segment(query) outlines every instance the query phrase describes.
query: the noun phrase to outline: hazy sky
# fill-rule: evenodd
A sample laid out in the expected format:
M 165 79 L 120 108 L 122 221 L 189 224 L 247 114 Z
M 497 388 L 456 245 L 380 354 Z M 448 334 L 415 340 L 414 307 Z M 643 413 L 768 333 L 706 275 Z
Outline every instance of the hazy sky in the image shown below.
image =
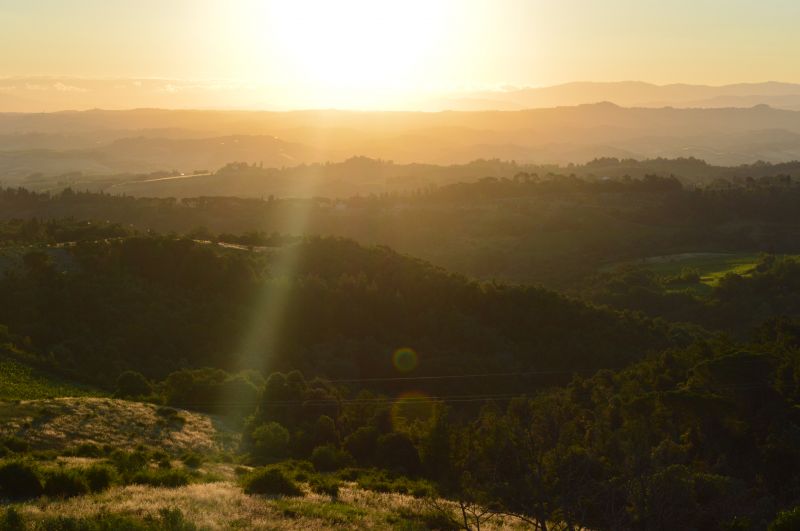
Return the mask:
M 800 0 L 406 0 L 400 1 L 364 0 L 0 0 L 0 77 L 49 75 L 54 76 L 228 80 L 272 85 L 287 97 L 302 94 L 321 99 L 355 91 L 413 92 L 501 86 L 539 86 L 579 80 L 611 81 L 636 79 L 658 83 L 678 82 L 715 84 L 773 80 L 800 82 Z

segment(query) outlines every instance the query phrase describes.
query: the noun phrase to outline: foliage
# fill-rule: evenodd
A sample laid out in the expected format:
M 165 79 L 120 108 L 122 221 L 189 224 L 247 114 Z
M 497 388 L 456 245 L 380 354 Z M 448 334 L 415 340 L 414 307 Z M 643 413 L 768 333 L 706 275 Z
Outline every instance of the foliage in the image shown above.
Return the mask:
M 280 468 L 274 467 L 269 467 L 256 470 L 247 476 L 244 480 L 244 492 L 247 494 L 258 494 L 272 496 L 302 496 L 302 491 L 292 480 L 288 478 Z
M 252 448 L 252 455 L 259 460 L 266 461 L 278 459 L 285 456 L 287 451 L 290 439 L 289 432 L 277 422 L 268 422 L 254 429 L 250 435 Z
M 94 396 L 99 394 L 97 390 L 65 381 L 64 379 L 41 371 L 13 359 L 5 357 L 2 344 L 0 347 L 0 399 L 7 400 L 27 400 L 54 397 L 69 396 Z
M 33 465 L 27 462 L 21 461 L 10 461 L 8 462 L 0 463 L 0 499 L 4 499 L 21 500 L 38 497 L 44 492 L 39 470 Z
M 115 396 L 125 398 L 130 398 L 143 397 L 149 395 L 152 391 L 152 386 L 141 373 L 129 370 L 121 373 L 117 379 Z
M 86 494 L 90 490 L 86 480 L 85 474 L 80 471 L 73 469 L 61 469 L 53 471 L 49 471 L 46 475 L 44 486 L 44 494 L 50 497 L 61 498 L 67 498 Z
M 159 468 L 157 469 L 148 469 L 137 472 L 130 477 L 130 483 L 160 487 L 174 488 L 184 486 L 191 482 L 191 477 L 187 471 L 180 469 L 167 469 Z
M 85 479 L 90 491 L 95 493 L 108 489 L 117 479 L 116 471 L 110 466 L 103 464 L 93 464 L 84 471 Z
M 780 512 L 769 526 L 768 531 L 791 531 L 800 528 L 800 506 L 799 506 L 792 509 Z
M 310 481 L 310 485 L 312 492 L 323 495 L 329 496 L 332 498 L 337 498 L 338 496 L 341 483 L 334 478 L 322 476 L 317 476 Z
M 56 531 L 169 531 L 196 531 L 196 526 L 187 520 L 179 509 L 164 508 L 160 510 L 157 517 L 148 517 L 140 518 L 128 515 L 108 513 L 103 512 L 96 515 L 78 518 L 72 517 L 49 517 L 38 523 L 41 528 Z
M 326 444 L 315 448 L 311 454 L 310 459 L 316 470 L 326 472 L 340 469 L 352 465 L 353 461 L 351 456 L 346 452 L 331 444 Z

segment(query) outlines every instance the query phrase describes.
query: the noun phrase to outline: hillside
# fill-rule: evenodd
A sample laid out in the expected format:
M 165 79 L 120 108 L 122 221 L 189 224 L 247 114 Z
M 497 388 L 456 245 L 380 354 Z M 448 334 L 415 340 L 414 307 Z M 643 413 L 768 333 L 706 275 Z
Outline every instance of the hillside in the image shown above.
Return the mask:
M 108 386 L 122 370 L 131 368 L 157 378 L 183 367 L 213 366 L 228 369 L 300 369 L 309 374 L 343 378 L 394 375 L 391 352 L 408 346 L 420 352 L 420 373 L 431 375 L 451 373 L 455 361 L 460 372 L 505 371 L 509 369 L 561 371 L 565 379 L 573 371 L 588 371 L 622 365 L 672 341 L 666 329 L 631 316 L 593 308 L 542 289 L 496 285 L 482 285 L 385 248 L 360 246 L 347 240 L 314 238 L 280 246 L 265 253 L 226 249 L 184 239 L 133 237 L 106 242 L 88 242 L 68 249 L 74 261 L 71 271 L 62 269 L 44 254 L 32 253 L 16 266 L 15 274 L 0 280 L 0 294 L 8 303 L 0 318 L 14 334 L 30 337 L 37 352 L 59 352 L 54 358 L 58 369 Z M 579 337 L 565 333 L 581 329 Z
M 0 352 L 0 400 L 28 400 L 57 397 L 88 396 L 100 394 L 98 390 L 86 386 L 82 386 L 36 369 Z
M 87 444 L 99 446 L 108 445 L 118 448 L 132 450 L 140 445 L 157 446 L 172 454 L 178 455 L 183 452 L 194 451 L 210 454 L 232 448 L 236 437 L 218 421 L 198 413 L 160 408 L 151 404 L 106 398 L 84 397 L 62 398 L 18 401 L 0 404 L 0 438 L 15 438 L 24 440 L 34 450 L 51 450 L 64 451 Z
M 77 172 L 93 175 L 177 170 L 188 175 L 198 170 L 213 170 L 228 162 L 263 163 L 270 167 L 342 161 L 358 155 L 403 163 L 462 164 L 477 159 L 515 160 L 526 163 L 584 163 L 596 158 L 613 156 L 618 158 L 697 157 L 714 164 L 733 165 L 753 163 L 759 160 L 777 163 L 800 159 L 800 112 L 759 105 L 746 108 L 625 108 L 607 102 L 587 105 L 508 111 L 413 113 L 324 111 L 272 112 L 135 110 L 129 111 L 92 111 L 42 114 L 0 114 L 0 177 L 7 184 Z

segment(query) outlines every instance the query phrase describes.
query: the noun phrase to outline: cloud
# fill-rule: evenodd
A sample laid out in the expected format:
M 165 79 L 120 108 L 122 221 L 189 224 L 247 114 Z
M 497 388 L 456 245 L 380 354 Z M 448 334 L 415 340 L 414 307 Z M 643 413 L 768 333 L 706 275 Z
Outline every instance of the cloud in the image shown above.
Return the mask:
M 58 82 L 52 85 L 55 90 L 66 92 L 87 92 L 87 89 L 71 85 L 67 85 L 61 82 Z

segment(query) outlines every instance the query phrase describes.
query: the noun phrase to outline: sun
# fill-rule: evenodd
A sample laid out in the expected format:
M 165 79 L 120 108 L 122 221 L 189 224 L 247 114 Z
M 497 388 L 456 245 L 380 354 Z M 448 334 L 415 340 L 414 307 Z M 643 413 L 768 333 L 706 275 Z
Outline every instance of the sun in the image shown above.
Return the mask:
M 426 74 L 442 40 L 446 35 L 446 2 L 413 0 L 397 1 L 371 0 L 292 0 L 264 4 L 264 14 L 269 20 L 269 32 L 262 36 L 261 47 L 271 47 L 271 53 L 279 55 L 285 68 L 290 69 L 293 76 L 308 86 L 323 90 L 400 90 L 425 83 Z

